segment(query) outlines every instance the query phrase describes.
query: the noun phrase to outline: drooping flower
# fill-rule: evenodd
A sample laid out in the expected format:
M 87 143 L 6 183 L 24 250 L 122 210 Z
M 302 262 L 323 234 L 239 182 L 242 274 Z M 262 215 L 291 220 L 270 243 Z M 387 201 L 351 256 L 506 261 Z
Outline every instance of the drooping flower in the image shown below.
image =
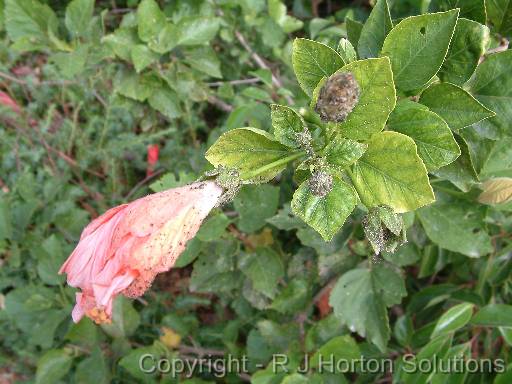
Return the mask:
M 79 243 L 58 273 L 66 273 L 68 285 L 82 289 L 76 295 L 76 304 L 72 312 L 72 318 L 77 323 L 85 314 L 98 323 L 111 321 L 113 298 L 120 293 L 131 298 L 141 296 L 149 287 L 157 274 L 169 270 L 183 251 L 188 240 L 194 237 L 204 219 L 217 203 L 224 190 L 212 181 L 206 181 L 149 195 L 129 203 L 112 208 L 91 222 L 82 232 Z

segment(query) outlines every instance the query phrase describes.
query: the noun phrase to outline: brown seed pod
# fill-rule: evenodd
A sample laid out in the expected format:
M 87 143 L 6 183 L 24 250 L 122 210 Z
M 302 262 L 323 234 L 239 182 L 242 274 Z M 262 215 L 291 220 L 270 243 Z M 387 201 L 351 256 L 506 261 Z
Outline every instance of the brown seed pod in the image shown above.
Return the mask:
M 349 72 L 341 72 L 333 75 L 329 78 L 320 90 L 315 110 L 323 121 L 343 122 L 359 101 L 360 88 L 353 74 Z

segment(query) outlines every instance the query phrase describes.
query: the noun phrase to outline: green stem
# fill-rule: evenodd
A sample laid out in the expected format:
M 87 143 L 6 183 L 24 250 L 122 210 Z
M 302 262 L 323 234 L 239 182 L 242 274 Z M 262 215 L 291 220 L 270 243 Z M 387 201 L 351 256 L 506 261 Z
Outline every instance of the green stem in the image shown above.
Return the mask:
M 243 180 L 248 180 L 256 177 L 272 169 L 286 164 L 300 157 L 305 155 L 305 151 L 299 151 L 301 152 L 296 152 L 288 156 L 267 164 L 261 167 L 254 170 L 243 173 L 239 176 Z

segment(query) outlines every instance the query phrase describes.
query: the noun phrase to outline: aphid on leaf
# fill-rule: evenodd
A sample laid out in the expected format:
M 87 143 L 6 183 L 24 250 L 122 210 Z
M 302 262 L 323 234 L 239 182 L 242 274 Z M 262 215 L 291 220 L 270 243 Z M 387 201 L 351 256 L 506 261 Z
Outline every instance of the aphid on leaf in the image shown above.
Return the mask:
M 342 122 L 347 118 L 348 114 L 352 111 L 359 101 L 360 89 L 358 84 L 353 74 L 349 72 L 341 72 L 333 75 L 329 78 L 320 90 L 315 110 L 323 121 Z

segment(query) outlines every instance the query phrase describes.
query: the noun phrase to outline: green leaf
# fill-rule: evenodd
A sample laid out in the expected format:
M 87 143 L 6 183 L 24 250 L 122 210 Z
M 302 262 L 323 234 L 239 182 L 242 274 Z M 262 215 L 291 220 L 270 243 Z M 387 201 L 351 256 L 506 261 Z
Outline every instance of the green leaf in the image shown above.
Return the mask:
M 148 42 L 156 38 L 166 25 L 166 17 L 155 0 L 142 0 L 138 6 L 137 11 L 138 33 L 141 40 L 145 42 Z
M 65 259 L 61 244 L 59 240 L 55 235 L 51 235 L 41 243 L 41 248 L 33 251 L 36 255 L 38 260 L 37 265 L 37 272 L 42 281 L 46 284 L 53 285 L 62 284 L 65 280 L 64 276 L 58 274 L 58 271 Z
M 427 110 L 419 104 L 411 102 L 400 102 L 391 115 L 387 124 L 390 129 L 408 136 L 414 140 L 418 149 L 418 154 L 425 164 L 429 172 L 451 163 L 460 155 L 460 149 L 450 129 L 444 120 L 435 113 Z
M 324 158 L 330 166 L 334 166 L 335 169 L 341 170 L 351 165 L 362 156 L 368 147 L 369 145 L 338 136 L 335 136 L 327 145 L 323 151 Z
M 11 239 L 13 231 L 12 230 L 12 225 L 11 210 L 9 202 L 0 194 L 0 241 L 6 239 Z
M 208 243 L 194 264 L 194 268 L 190 280 L 190 290 L 193 292 L 214 292 L 217 294 L 231 290 L 235 287 L 239 287 L 241 275 L 239 270 L 235 270 L 235 252 L 239 252 L 237 241 L 226 239 L 220 241 Z
M 140 42 L 138 37 L 137 32 L 134 28 L 126 28 L 122 27 L 115 30 L 114 33 L 107 35 L 101 39 L 102 41 L 110 46 L 116 56 L 126 61 L 131 61 L 131 52 L 133 47 Z
M 295 18 L 288 15 L 286 7 L 280 0 L 268 0 L 268 11 L 271 18 L 282 28 L 285 33 L 289 33 L 293 32 L 302 28 L 303 24 L 301 20 Z
M 489 42 L 489 28 L 475 21 L 459 18 L 455 30 L 446 58 L 438 74 L 439 77 L 445 82 L 450 82 L 458 85 L 462 85 L 470 78 L 477 66 L 481 56 L 484 54 Z
M 300 228 L 304 226 L 303 222 L 294 215 L 292 214 L 290 204 L 285 204 L 282 210 L 281 208 L 276 215 L 266 220 L 268 222 L 273 225 L 280 230 L 284 230 L 288 231 L 294 229 Z
M 118 361 L 118 365 L 127 371 L 131 375 L 139 380 L 138 382 L 145 383 L 152 383 L 154 382 L 153 378 L 158 375 L 158 371 L 151 372 L 152 367 L 154 367 L 154 361 L 158 361 L 165 357 L 168 352 L 165 347 L 157 342 L 152 345 L 131 350 Z M 155 360 L 151 359 L 142 359 L 144 355 L 150 354 Z
M 470 320 L 472 316 L 473 312 L 474 304 L 468 303 L 461 303 L 463 304 L 456 305 L 451 308 L 442 315 L 437 322 L 433 332 L 430 337 L 432 339 L 438 336 L 448 333 L 453 332 L 461 328 L 467 324 Z
M 161 56 L 150 50 L 145 44 L 139 44 L 134 46 L 131 50 L 131 61 L 133 62 L 136 72 L 139 73 L 153 63 L 157 61 Z
M 480 309 L 471 320 L 471 324 L 479 326 L 492 327 L 512 327 L 512 305 L 502 304 L 490 304 Z
M 294 72 L 301 87 L 307 95 L 311 96 L 314 89 L 323 77 L 328 77 L 338 70 L 345 64 L 342 58 L 336 51 L 324 44 L 315 41 L 299 38 L 301 39 L 295 39 L 293 43 L 292 60 Z
M 483 166 L 480 172 L 481 177 L 512 177 L 512 138 L 509 138 L 494 142 L 484 161 Z
M 316 368 L 333 356 L 335 362 L 342 360 L 349 362 L 355 361 L 361 359 L 361 352 L 358 345 L 352 337 L 348 335 L 338 336 L 333 338 L 319 348 L 310 359 L 309 364 L 310 368 Z M 337 372 L 334 366 L 332 370 L 327 367 L 323 368 L 332 373 Z
M 424 105 L 444 119 L 452 130 L 456 131 L 460 129 L 476 123 L 485 119 L 495 116 L 495 113 L 484 106 L 479 102 L 468 92 L 456 85 L 448 83 L 441 83 L 439 84 L 434 84 L 427 88 L 421 95 L 419 102 Z
M 458 9 L 445 12 L 409 17 L 403 20 L 393 28 L 384 41 L 381 56 L 390 56 L 396 87 L 403 91 L 411 91 L 422 87 L 430 81 L 440 68 L 446 55 L 457 21 Z
M 76 384 L 107 384 L 111 382 L 109 369 L 100 348 L 97 345 L 90 356 L 80 362 L 77 366 L 74 377 Z
M 177 43 L 179 45 L 184 45 L 189 46 L 205 44 L 215 37 L 220 25 L 220 22 L 218 18 L 208 17 L 185 17 L 180 20 L 176 26 L 179 33 L 179 37 Z
M 163 28 L 159 30 L 157 35 L 151 39 L 148 43 L 148 47 L 152 50 L 158 53 L 162 54 L 166 53 L 170 51 L 178 45 L 178 41 L 180 37 L 180 33 L 179 28 L 175 25 L 167 22 Z
M 448 180 L 463 192 L 468 192 L 474 184 L 478 182 L 478 176 L 473 165 L 468 146 L 464 138 L 458 135 L 454 135 L 461 152 L 460 156 L 453 162 L 432 172 L 435 175 L 443 179 Z
M 239 214 L 238 228 L 247 233 L 251 233 L 260 229 L 266 224 L 266 220 L 274 215 L 278 207 L 279 199 L 279 188 L 266 184 L 258 186 L 244 186 L 238 194 L 234 201 L 234 205 L 236 210 Z
M 237 169 L 240 173 L 241 178 L 247 182 L 252 183 L 259 183 L 271 180 L 285 168 L 288 161 L 299 156 L 297 155 L 290 155 L 287 148 L 278 142 L 270 135 L 266 132 L 255 128 L 240 128 L 226 132 L 210 147 L 205 156 L 208 161 L 215 166 L 222 166 Z
M 161 81 L 150 73 L 139 75 L 133 72 L 124 71 L 120 71 L 114 82 L 114 91 L 124 96 L 139 101 L 144 101 L 154 93 L 157 89 L 161 89 Z
M 421 257 L 421 256 L 416 245 L 412 243 L 408 243 L 403 245 L 397 249 L 394 253 L 383 252 L 383 257 L 388 261 L 400 267 L 405 266 L 411 265 L 417 262 Z
M 391 68 L 389 60 L 386 56 L 385 58 L 371 59 L 357 61 L 347 64 L 337 72 L 351 72 L 354 76 L 360 88 L 359 102 L 349 114 L 344 122 L 330 125 L 344 136 L 351 139 L 358 140 L 367 140 L 374 134 L 381 131 L 384 127 L 389 115 L 394 108 L 396 101 L 396 97 Z
M 393 26 L 387 2 L 387 0 L 378 0 L 372 10 L 369 16 L 361 30 L 360 36 L 358 41 L 357 48 L 360 58 L 364 59 L 367 58 L 378 57 L 380 50 L 387 35 Z
M 218 78 L 222 78 L 220 67 L 220 62 L 216 55 L 214 50 L 208 46 L 203 47 L 199 47 L 193 48 L 188 49 L 185 53 L 185 62 L 193 68 L 198 70 L 212 77 Z
M 512 36 L 512 1 L 508 0 L 486 0 L 486 8 L 488 15 L 489 20 L 492 24 L 496 32 L 502 35 L 507 36 Z
M 52 9 L 47 5 L 34 0 L 6 0 L 4 13 L 5 21 L 5 25 L 9 38 L 14 41 L 23 40 L 30 44 L 26 46 L 33 45 L 37 50 L 37 45 L 48 43 L 48 32 L 50 31 L 57 36 L 58 24 L 58 20 Z
M 80 37 L 85 35 L 90 24 L 93 16 L 95 0 L 72 0 L 66 8 L 65 19 L 65 24 L 68 30 L 74 38 Z
M 10 291 L 5 297 L 5 312 L 9 317 L 15 326 L 27 334 L 26 340 L 32 345 L 39 345 L 44 349 L 48 349 L 53 345 L 55 332 L 57 328 L 64 319 L 68 319 L 70 307 L 65 309 L 59 306 L 57 310 L 54 301 L 55 295 L 54 291 L 44 286 L 25 285 Z
M 179 187 L 183 186 L 187 184 L 192 183 L 197 179 L 197 175 L 191 172 L 180 171 L 177 178 L 174 173 L 171 172 L 164 174 L 161 178 L 154 182 L 149 185 L 149 188 L 154 192 L 161 192 L 168 189 Z
M 411 340 L 412 336 L 414 330 L 411 318 L 408 314 L 398 317 L 394 325 L 393 332 L 394 337 L 398 341 L 400 345 L 405 346 L 409 345 Z
M 497 204 L 506 203 L 512 200 L 512 178 L 507 178 L 498 178 L 490 179 L 484 182 L 481 187 L 483 191 L 479 196 L 478 199 L 479 202 L 485 204 Z
M 179 256 L 174 265 L 174 268 L 182 268 L 187 266 L 195 260 L 198 256 L 201 250 L 202 246 L 202 242 L 197 238 L 193 238 L 186 244 L 186 248 Z
M 267 247 L 258 247 L 243 264 L 242 271 L 251 281 L 254 288 L 255 289 L 271 299 L 275 296 L 279 280 L 284 276 L 284 265 L 279 255 L 273 250 Z
M 121 295 L 114 298 L 112 317 L 112 323 L 108 324 L 100 324 L 103 331 L 112 337 L 117 338 L 127 337 L 132 335 L 140 324 L 140 315 L 133 307 L 131 301 Z
M 413 358 L 408 360 L 410 364 L 414 364 L 414 366 L 419 367 L 420 362 L 424 361 L 434 365 L 434 362 L 444 358 L 451 346 L 453 338 L 453 335 L 443 335 L 445 336 L 440 336 L 432 340 L 419 351 Z M 425 384 L 429 383 L 429 377 L 433 374 L 431 370 L 426 370 L 416 369 L 414 370 L 409 370 L 402 375 L 402 382 L 405 384 Z
M 342 58 L 345 63 L 350 63 L 357 60 L 357 55 L 355 50 L 353 46 L 348 39 L 344 38 L 341 38 L 339 42 L 337 47 L 337 51 Z
M 417 211 L 418 216 L 427 235 L 432 241 L 443 248 L 454 252 L 458 252 L 470 257 L 480 257 L 492 252 L 493 249 L 490 236 L 481 228 L 483 219 L 485 214 L 481 206 L 460 201 L 456 203 L 437 201 L 436 203 Z
M 98 337 L 100 330 L 93 321 L 86 317 L 84 317 L 77 323 L 73 323 L 69 328 L 64 338 L 75 344 L 82 346 L 90 347 L 94 347 L 98 341 Z
M 4 23 L 5 19 L 4 14 L 4 0 L 0 0 L 0 30 L 4 31 Z
M 149 97 L 148 101 L 151 106 L 152 107 L 170 119 L 174 119 L 182 115 L 182 111 L 180 105 L 178 96 L 175 91 L 166 86 L 161 86 L 154 90 Z
M 271 118 L 274 131 L 274 135 L 279 142 L 289 147 L 295 148 L 299 148 L 301 145 L 298 135 L 308 129 L 307 128 L 303 118 L 291 108 L 281 105 L 275 104 L 271 104 Z
M 459 17 L 468 19 L 473 20 L 482 24 L 486 24 L 486 4 L 490 0 L 433 0 L 432 4 L 436 10 L 443 11 L 447 11 L 451 9 L 459 8 L 460 12 Z
M 433 373 L 430 379 L 432 384 L 463 384 L 468 376 L 469 376 L 467 371 L 463 370 L 455 372 L 455 370 L 442 373 L 440 369 L 438 372 Z M 444 355 L 442 360 L 438 361 L 442 364 L 449 364 L 449 361 L 462 360 L 468 361 L 471 357 L 471 350 L 472 342 L 467 342 L 465 343 L 456 345 L 450 348 Z
M 72 78 L 80 74 L 84 71 L 90 52 L 91 52 L 89 44 L 80 44 L 76 49 L 71 52 L 58 52 L 54 54 L 49 59 L 56 64 L 59 68 L 63 77 L 68 78 Z
M 428 179 L 426 168 L 417 153 L 416 145 L 412 139 L 402 134 L 394 132 L 382 132 L 374 135 L 368 143 L 368 149 L 354 166 L 351 177 L 361 200 L 366 206 L 371 207 L 379 205 L 387 205 L 393 208 L 395 212 L 399 213 L 413 210 L 434 201 L 434 195 Z
M 230 220 L 227 216 L 222 213 L 215 215 L 208 218 L 204 224 L 200 228 L 196 236 L 200 241 L 208 242 L 219 239 L 224 233 L 226 228 L 229 224 Z
M 512 66 L 512 49 L 507 51 L 489 55 L 477 68 L 473 76 L 468 83 L 468 89 L 481 103 L 496 113 L 495 117 L 489 118 L 487 122 L 497 129 L 502 135 L 511 136 L 510 121 L 512 121 L 512 77 L 509 70 Z
M 337 176 L 333 174 L 333 186 L 331 191 L 325 196 L 319 196 L 314 194 L 311 189 L 310 180 L 304 181 L 294 193 L 291 206 L 294 213 L 317 231 L 322 236 L 325 241 L 330 241 L 343 225 L 345 221 L 357 204 L 357 198 L 354 189 Z
M 335 315 L 354 332 L 366 338 L 378 347 L 383 353 L 386 349 L 386 344 L 390 337 L 390 332 L 386 307 L 399 304 L 406 293 L 405 285 L 401 276 L 397 271 L 386 264 L 380 263 L 374 265 L 370 268 L 357 268 L 345 273 L 337 282 L 331 293 L 329 303 L 333 308 Z
M 284 378 L 281 382 L 281 384 L 306 384 L 310 383 L 310 381 L 307 377 L 302 375 L 298 373 L 294 373 Z
M 38 360 L 36 374 L 36 384 L 54 383 L 66 375 L 70 369 L 72 364 L 72 358 L 64 349 L 53 349 L 48 351 Z
M 311 298 L 310 288 L 308 282 L 301 278 L 291 280 L 287 286 L 279 293 L 272 303 L 271 308 L 283 314 L 294 314 L 306 308 Z
M 364 25 L 360 22 L 352 19 L 350 18 L 346 18 L 345 20 L 347 32 L 347 35 L 348 39 L 355 49 L 359 48 L 358 47 L 358 43 L 361 33 L 362 29 Z

